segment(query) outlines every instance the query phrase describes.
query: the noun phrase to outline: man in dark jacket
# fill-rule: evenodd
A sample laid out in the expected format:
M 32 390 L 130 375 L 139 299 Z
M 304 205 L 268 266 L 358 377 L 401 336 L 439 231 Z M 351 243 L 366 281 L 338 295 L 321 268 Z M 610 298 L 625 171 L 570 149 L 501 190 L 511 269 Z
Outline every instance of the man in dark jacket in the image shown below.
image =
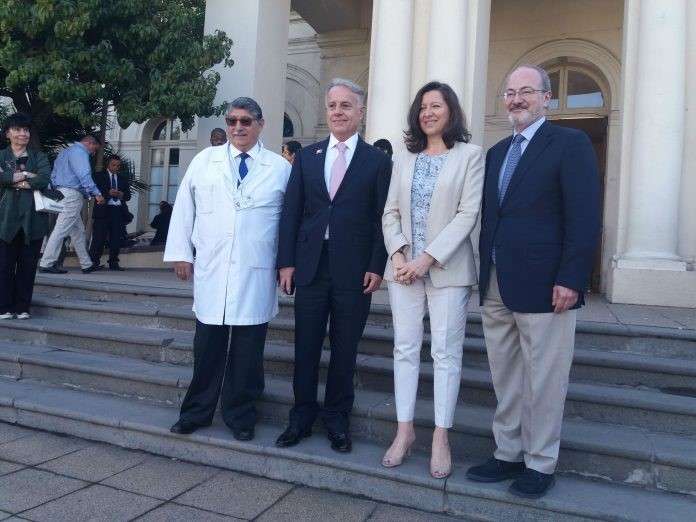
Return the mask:
M 102 194 L 108 197 L 105 205 L 94 206 L 93 215 L 93 227 L 92 240 L 89 253 L 94 265 L 98 267 L 106 238 L 108 233 L 110 246 L 109 261 L 109 269 L 114 270 L 124 270 L 119 264 L 119 254 L 121 243 L 121 238 L 128 212 L 126 202 L 130 200 L 131 194 L 127 176 L 120 173 L 121 159 L 115 155 L 108 158 L 105 170 L 92 176 L 94 181 Z

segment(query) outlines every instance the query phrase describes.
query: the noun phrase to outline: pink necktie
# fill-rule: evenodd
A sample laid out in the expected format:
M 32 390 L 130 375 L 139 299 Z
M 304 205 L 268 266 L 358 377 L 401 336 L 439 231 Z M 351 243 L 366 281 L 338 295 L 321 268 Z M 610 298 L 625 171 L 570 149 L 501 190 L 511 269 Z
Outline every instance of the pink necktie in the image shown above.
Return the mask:
M 333 199 L 346 173 L 346 164 L 345 151 L 347 147 L 345 143 L 340 142 L 335 145 L 338 150 L 338 154 L 332 166 L 329 188 L 329 194 L 331 199 Z

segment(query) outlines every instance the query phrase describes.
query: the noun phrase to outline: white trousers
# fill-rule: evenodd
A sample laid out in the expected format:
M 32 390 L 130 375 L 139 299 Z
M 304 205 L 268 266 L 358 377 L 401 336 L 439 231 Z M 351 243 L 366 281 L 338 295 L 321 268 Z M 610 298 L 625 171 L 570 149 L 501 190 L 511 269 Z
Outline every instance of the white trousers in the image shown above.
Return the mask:
M 459 392 L 468 302 L 471 295 L 471 287 L 453 287 L 435 288 L 429 277 L 418 279 L 408 286 L 393 281 L 388 284 L 394 327 L 394 373 L 397 420 L 401 422 L 413 421 L 419 376 L 420 357 L 424 328 L 423 321 L 427 304 L 429 312 L 431 331 L 431 353 L 434 371 L 434 409 L 435 425 L 444 428 L 452 428 L 455 409 Z
M 84 202 L 84 196 L 80 191 L 62 186 L 59 190 L 66 196 L 62 201 L 64 205 L 64 210 L 58 216 L 53 230 L 46 244 L 40 263 L 40 267 L 47 268 L 54 264 L 58 259 L 64 238 L 69 235 L 71 239 L 71 243 L 79 259 L 81 268 L 85 269 L 90 267 L 92 263 L 85 246 L 85 229 L 81 216 L 81 212 Z
M 527 467 L 543 473 L 553 473 L 558 459 L 563 412 L 574 348 L 574 335 L 577 315 L 575 310 L 569 310 L 560 314 L 548 313 L 516 313 L 507 308 L 502 301 L 498 287 L 496 271 L 492 269 L 487 293 L 483 302 L 482 320 L 493 384 L 498 402 L 493 421 L 493 433 L 497 447 L 494 456 L 499 459 L 511 462 L 525 461 Z

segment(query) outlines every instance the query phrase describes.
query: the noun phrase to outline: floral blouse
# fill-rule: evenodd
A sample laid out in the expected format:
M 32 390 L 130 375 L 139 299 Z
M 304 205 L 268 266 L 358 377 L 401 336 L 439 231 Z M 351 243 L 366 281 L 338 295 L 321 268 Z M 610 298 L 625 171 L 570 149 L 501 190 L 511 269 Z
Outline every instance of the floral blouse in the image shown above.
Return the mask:
M 433 190 L 439 174 L 447 156 L 448 152 L 435 156 L 430 156 L 421 152 L 417 156 L 415 164 L 411 192 L 411 215 L 412 237 L 412 258 L 415 258 L 423 253 L 426 247 L 426 240 L 427 222 Z

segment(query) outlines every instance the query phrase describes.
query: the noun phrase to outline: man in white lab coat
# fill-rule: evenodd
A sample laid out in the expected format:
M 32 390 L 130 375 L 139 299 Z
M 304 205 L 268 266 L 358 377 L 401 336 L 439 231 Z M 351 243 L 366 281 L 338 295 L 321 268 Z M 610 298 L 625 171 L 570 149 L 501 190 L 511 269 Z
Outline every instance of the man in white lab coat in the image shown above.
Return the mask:
M 222 146 L 206 148 L 194 157 L 178 189 L 163 261 L 173 262 L 176 276 L 184 280 L 193 279 L 196 322 L 193 377 L 182 405 L 179 420 L 171 428 L 172 433 L 187 434 L 211 424 L 219 395 L 222 418 L 238 440 L 252 440 L 257 416 L 255 405 L 264 390 L 263 353 L 268 323 L 278 312 L 275 265 L 278 240 L 279 220 L 291 167 L 281 156 L 266 149 L 258 139 L 264 124 L 261 108 L 252 98 L 240 97 L 230 103 L 226 116 L 228 143 Z

